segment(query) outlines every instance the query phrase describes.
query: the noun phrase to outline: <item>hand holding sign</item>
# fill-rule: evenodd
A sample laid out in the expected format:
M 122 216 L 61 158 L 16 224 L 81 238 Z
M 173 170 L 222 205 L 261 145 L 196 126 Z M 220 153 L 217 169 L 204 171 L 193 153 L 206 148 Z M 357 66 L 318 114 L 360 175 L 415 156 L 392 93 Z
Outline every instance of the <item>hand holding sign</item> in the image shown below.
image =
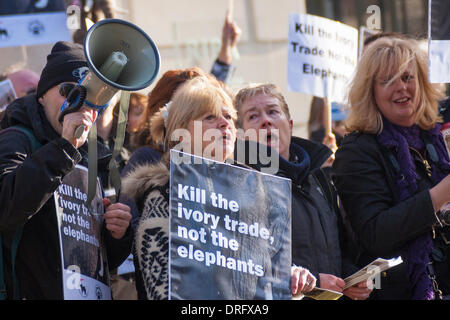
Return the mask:
M 87 198 L 88 172 L 87 168 L 77 165 L 74 170 L 66 175 L 54 194 L 55 206 L 59 232 L 61 252 L 61 264 L 63 272 L 63 283 L 64 299 L 68 300 L 89 299 L 111 299 L 111 293 L 109 287 L 109 276 L 105 246 L 102 235 L 104 206 L 102 202 L 102 192 L 100 180 L 97 180 L 96 193 L 91 206 L 87 206 Z
M 81 147 L 86 141 L 88 137 L 89 130 L 95 122 L 98 112 L 97 110 L 91 109 L 86 107 L 82 107 L 78 112 L 67 114 L 64 118 L 63 122 L 63 126 L 61 136 L 67 140 L 76 148 Z M 80 125 L 84 125 L 84 130 L 80 136 L 76 138 L 74 132 Z
M 169 269 L 170 299 L 291 299 L 291 293 L 289 281 L 291 274 L 291 238 L 290 225 L 291 184 L 289 180 L 205 159 L 198 165 L 191 156 L 189 163 L 178 163 L 174 160 L 178 151 L 171 150 L 170 204 Z
M 110 231 L 113 238 L 120 239 L 124 236 L 129 225 L 132 217 L 130 211 L 131 211 L 130 207 L 122 203 L 116 203 L 112 204 L 108 198 L 104 198 L 103 203 L 106 209 L 104 216 L 104 218 L 106 225 L 106 229 Z

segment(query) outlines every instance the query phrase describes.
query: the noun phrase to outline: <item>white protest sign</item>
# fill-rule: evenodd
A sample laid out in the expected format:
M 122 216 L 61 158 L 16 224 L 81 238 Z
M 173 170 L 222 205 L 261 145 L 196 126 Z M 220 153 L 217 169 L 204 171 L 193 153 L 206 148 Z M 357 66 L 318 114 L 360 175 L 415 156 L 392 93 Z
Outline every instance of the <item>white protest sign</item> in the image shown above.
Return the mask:
M 429 81 L 432 83 L 450 83 L 450 26 L 448 23 L 448 16 L 450 8 L 450 2 L 447 0 L 429 0 L 429 26 L 428 30 L 429 50 Z
M 92 202 L 92 207 L 88 208 L 86 204 L 87 196 L 88 174 L 87 168 L 77 165 L 75 169 L 65 176 L 62 183 L 54 193 L 60 241 L 63 276 L 63 291 L 65 300 L 111 300 L 108 266 L 105 251 L 102 243 L 101 232 L 104 208 L 102 201 L 101 183 L 97 180 L 97 192 Z
M 361 58 L 361 57 L 364 45 L 364 41 L 371 36 L 376 34 L 380 32 L 379 31 L 371 29 L 369 29 L 364 26 L 360 26 L 359 33 L 359 47 L 358 56 L 360 60 Z
M 330 101 L 343 102 L 348 85 L 357 64 L 358 44 L 358 30 L 354 28 L 335 21 L 317 16 L 305 14 L 290 14 L 289 23 L 288 56 L 288 90 L 310 94 L 319 97 L 326 98 Z
M 3 81 L 0 81 L 0 112 L 4 112 L 9 104 L 17 98 L 13 85 L 10 79 L 7 79 Z
M 58 41 L 71 41 L 71 35 L 67 25 L 66 11 L 44 12 L 16 12 L 16 14 L 8 13 L 6 16 L 0 9 L 0 47 L 5 47 L 54 43 Z

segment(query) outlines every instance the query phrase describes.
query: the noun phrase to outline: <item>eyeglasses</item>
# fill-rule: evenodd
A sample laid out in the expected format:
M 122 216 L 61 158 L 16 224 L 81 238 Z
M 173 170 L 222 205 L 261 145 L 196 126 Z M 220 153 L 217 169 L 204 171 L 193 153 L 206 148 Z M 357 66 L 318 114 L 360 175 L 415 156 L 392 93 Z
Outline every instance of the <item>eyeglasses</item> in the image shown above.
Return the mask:
M 71 83 L 61 83 L 59 86 L 59 91 L 60 95 L 67 98 L 67 97 L 72 90 L 76 85 L 77 84 Z

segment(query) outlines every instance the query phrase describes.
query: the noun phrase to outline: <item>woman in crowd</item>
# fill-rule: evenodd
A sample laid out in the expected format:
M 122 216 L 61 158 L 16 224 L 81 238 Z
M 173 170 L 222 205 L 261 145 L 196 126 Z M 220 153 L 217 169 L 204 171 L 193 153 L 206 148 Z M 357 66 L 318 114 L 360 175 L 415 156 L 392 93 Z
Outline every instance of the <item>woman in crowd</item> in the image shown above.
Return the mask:
M 191 67 L 193 68 L 170 70 L 164 73 L 148 96 L 148 103 L 138 129 L 133 136 L 133 145 L 135 149 L 121 175 L 124 176 L 137 166 L 145 164 L 154 163 L 159 161 L 164 152 L 163 144 L 155 139 L 151 133 L 151 120 L 155 114 L 169 102 L 177 88 L 187 81 L 200 76 L 207 77 L 213 83 L 219 87 L 226 89 L 226 85 L 218 81 L 211 75 L 205 72 L 201 69 L 197 67 Z
M 168 243 L 169 221 L 169 165 L 170 149 L 175 148 L 189 153 L 223 162 L 233 157 L 234 147 L 236 136 L 235 121 L 237 116 L 231 98 L 221 87 L 216 80 L 210 77 L 199 76 L 186 82 L 176 90 L 170 102 L 153 116 L 151 120 L 151 136 L 158 142 L 165 152 L 159 162 L 135 167 L 123 180 L 123 193 L 135 200 L 139 211 L 139 221 L 136 229 L 135 242 L 135 256 L 138 262 L 138 271 L 142 277 L 137 277 L 137 281 L 142 281 L 142 286 L 136 286 L 145 289 L 145 298 L 150 299 L 168 299 Z M 291 289 L 294 294 L 313 289 L 315 282 L 311 275 L 305 270 L 293 267 L 291 273 Z M 212 129 L 221 134 L 214 135 L 213 141 L 207 138 L 203 139 L 205 132 Z M 201 131 L 195 130 L 195 123 L 201 123 Z M 194 145 L 200 142 L 200 148 Z M 304 285 L 307 281 L 311 285 Z M 189 134 L 189 140 L 185 133 Z
M 195 153 L 194 143 L 187 145 L 188 140 L 195 142 L 202 141 L 202 137 L 194 137 L 194 120 L 202 123 L 202 132 L 211 128 L 219 130 L 224 134 L 215 143 L 220 144 L 224 152 L 213 156 L 222 162 L 234 152 L 235 130 L 234 121 L 236 113 L 233 107 L 231 98 L 221 89 L 205 77 L 200 76 L 188 81 L 175 92 L 172 100 L 152 117 L 150 126 L 152 139 L 156 141 L 165 152 L 160 161 L 154 164 L 149 163 L 137 167 L 126 176 L 123 181 L 123 193 L 136 201 L 140 216 L 135 235 L 135 254 L 145 290 L 147 299 L 168 299 L 168 243 L 169 221 L 169 196 L 167 192 L 169 185 L 169 161 L 170 149 L 175 147 L 180 148 L 179 143 L 185 143 L 181 148 L 187 153 Z M 190 133 L 192 138 L 184 141 L 175 135 L 177 129 L 185 129 Z M 205 149 L 202 143 L 201 153 Z
M 175 91 L 183 84 L 187 81 L 195 78 L 201 76 L 208 78 L 210 82 L 218 87 L 226 87 L 223 83 L 216 80 L 216 78 L 197 67 L 191 68 L 170 70 L 164 73 L 150 93 L 148 97 L 148 104 L 142 121 L 133 141 L 135 142 L 136 149 L 131 156 L 121 173 L 122 178 L 139 166 L 148 165 L 156 163 L 160 161 L 165 149 L 162 140 L 155 139 L 152 132 L 155 132 L 151 123 L 152 118 L 171 100 Z M 139 269 L 139 266 L 136 255 L 134 259 L 136 281 L 136 285 L 139 299 L 146 299 L 145 290 Z M 136 229 L 140 214 L 134 201 L 122 193 L 122 200 L 130 206 L 133 217 L 131 222 L 134 230 Z
M 125 140 L 124 145 L 131 153 L 135 150 L 137 146 L 136 139 L 136 135 L 139 128 L 144 119 L 145 114 L 148 103 L 148 96 L 141 93 L 135 92 L 130 93 L 130 98 Z M 118 120 L 120 102 L 115 107 L 114 111 L 115 127 Z
M 337 152 L 333 168 L 333 178 L 342 202 L 361 245 L 361 253 L 357 263 L 362 267 L 378 257 L 389 258 L 400 256 L 404 262 L 382 274 L 380 286 L 371 296 L 375 299 L 431 299 L 450 294 L 450 281 L 449 252 L 446 239 L 450 239 L 448 224 L 442 209 L 450 200 L 450 164 L 440 132 L 438 106 L 439 92 L 428 82 L 427 57 L 414 40 L 383 37 L 373 42 L 366 50 L 359 63 L 349 91 L 350 112 L 346 122 L 348 131 L 353 132 L 346 136 Z
M 148 95 L 148 105 L 145 111 L 144 118 L 139 127 L 138 126 L 136 141 L 139 147 L 145 147 L 150 146 L 162 153 L 160 146 L 155 142 L 150 133 L 150 122 L 152 117 L 163 107 L 170 101 L 173 94 L 180 84 L 199 75 L 204 73 L 201 69 L 195 68 L 191 68 L 189 69 L 184 69 L 170 70 L 165 72 L 158 81 Z
M 241 89 L 235 97 L 235 104 L 238 114 L 238 127 L 244 130 L 249 138 L 238 136 L 238 145 L 244 143 L 245 160 L 236 152 L 236 158 L 257 170 L 263 171 L 270 167 L 276 175 L 290 179 L 292 184 L 291 190 L 292 242 L 292 262 L 303 267 L 315 277 L 317 286 L 321 288 L 341 292 L 349 298 L 356 300 L 366 300 L 373 290 L 364 281 L 345 289 L 344 277 L 358 270 L 351 262 L 351 242 L 345 233 L 337 204 L 337 199 L 334 189 L 325 173 L 321 168 L 330 156 L 331 152 L 325 145 L 293 136 L 292 131 L 293 121 L 290 114 L 289 107 L 279 87 L 274 84 L 251 84 Z M 258 151 L 252 143 L 258 142 Z M 254 140 L 245 141 L 239 139 Z

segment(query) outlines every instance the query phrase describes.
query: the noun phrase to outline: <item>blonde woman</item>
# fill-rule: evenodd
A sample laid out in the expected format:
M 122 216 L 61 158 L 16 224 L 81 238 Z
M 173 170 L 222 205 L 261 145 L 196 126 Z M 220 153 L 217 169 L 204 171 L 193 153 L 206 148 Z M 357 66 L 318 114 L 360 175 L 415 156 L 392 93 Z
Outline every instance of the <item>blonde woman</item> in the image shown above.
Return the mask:
M 342 146 L 338 149 L 333 167 L 334 181 L 345 209 L 361 245 L 361 254 L 357 262 L 361 267 L 378 257 L 389 258 L 401 256 L 404 263 L 383 273 L 381 277 L 380 290 L 374 290 L 372 297 L 376 299 L 433 299 L 450 293 L 449 252 L 447 242 L 449 231 L 440 209 L 450 200 L 450 165 L 438 124 L 438 105 L 439 93 L 428 81 L 426 54 L 421 50 L 415 40 L 392 38 L 382 38 L 373 42 L 366 50 L 358 66 L 349 91 L 350 112 L 346 122 L 350 134 L 345 137 Z
M 160 162 L 156 164 L 148 164 L 137 167 L 123 179 L 123 193 L 134 199 L 139 209 L 140 216 L 135 237 L 135 258 L 137 258 L 137 288 L 144 286 L 146 299 L 168 299 L 168 241 L 169 219 L 169 151 L 174 148 L 189 153 L 223 162 L 233 157 L 236 134 L 235 122 L 238 117 L 231 98 L 213 78 L 198 76 L 182 84 L 175 92 L 170 102 L 151 118 L 151 134 L 155 141 L 161 143 L 165 151 Z M 316 280 L 309 271 L 304 268 L 293 266 L 291 270 L 291 278 L 289 283 L 289 269 L 287 273 L 286 286 L 280 289 L 283 291 L 290 290 L 294 295 L 312 290 L 315 286 Z M 263 294 L 254 279 L 232 274 L 226 286 L 231 285 L 237 292 L 233 298 L 248 299 L 258 298 L 262 299 L 267 290 Z M 281 256 L 280 251 L 259 246 L 249 245 L 252 254 L 261 255 L 271 271 L 275 273 L 271 260 L 275 255 Z M 257 220 L 259 211 L 255 209 L 250 214 Z M 255 194 L 261 194 L 262 190 L 254 190 Z
M 209 157 L 219 161 L 232 157 L 236 135 L 235 125 L 236 113 L 230 97 L 218 86 L 205 77 L 200 76 L 185 82 L 174 94 L 171 101 L 151 118 L 151 134 L 153 138 L 164 146 L 165 152 L 159 163 L 141 166 L 137 168 L 123 179 L 123 193 L 136 200 L 139 209 L 140 217 L 135 237 L 136 254 L 142 279 L 148 299 L 168 299 L 168 243 L 169 215 L 168 206 L 169 166 L 169 150 L 174 148 L 203 157 L 206 146 L 213 144 L 210 148 Z M 210 129 L 215 130 L 213 141 L 202 141 L 203 134 Z M 193 130 L 198 126 L 202 128 L 200 132 Z

